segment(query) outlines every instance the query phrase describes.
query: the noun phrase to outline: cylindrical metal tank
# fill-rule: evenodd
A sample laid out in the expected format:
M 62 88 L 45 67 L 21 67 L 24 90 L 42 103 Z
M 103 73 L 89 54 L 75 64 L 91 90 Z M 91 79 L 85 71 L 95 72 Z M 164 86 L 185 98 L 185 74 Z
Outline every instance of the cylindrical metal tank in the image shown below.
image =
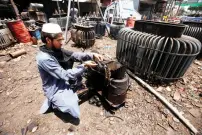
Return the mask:
M 119 33 L 117 47 L 116 56 L 119 62 L 128 67 L 135 74 L 151 82 L 168 82 L 176 80 L 182 77 L 185 73 L 195 58 L 199 53 L 201 49 L 201 43 L 196 39 L 189 36 L 181 35 L 183 31 L 183 25 L 178 25 L 162 23 L 158 23 L 152 22 L 147 26 L 148 22 L 143 22 L 142 20 L 142 24 L 137 26 L 136 24 L 134 29 L 138 29 L 142 31 L 133 30 L 128 28 L 122 29 Z M 150 29 L 155 27 L 158 28 L 154 30 Z M 148 28 L 149 33 L 144 33 L 147 32 L 147 28 Z M 171 29 L 167 28 L 172 25 Z
M 22 20 L 14 20 L 16 21 L 11 21 L 7 22 L 7 25 L 13 35 L 17 40 L 19 42 L 26 43 L 31 41 L 31 37 L 29 33 L 27 28 L 25 26 Z
M 125 24 L 122 22 L 112 22 L 114 23 L 110 25 L 110 35 L 115 39 L 117 39 L 118 35 L 118 33 L 121 29 L 125 27 Z
M 195 38 L 198 39 L 202 44 L 202 23 L 200 22 L 182 22 L 187 25 L 189 26 L 187 27 L 186 28 L 184 32 L 184 34 Z M 198 56 L 198 57 L 202 57 L 202 49 L 200 53 Z
M 99 36 L 104 36 L 105 34 L 106 27 L 104 22 L 101 21 L 101 18 L 97 17 L 93 18 L 89 18 L 90 21 L 89 22 L 90 25 L 94 26 L 94 28 L 96 36 L 101 37 Z
M 71 34 L 72 41 L 79 47 L 86 48 L 88 48 L 94 45 L 95 41 L 95 31 L 92 29 L 95 27 L 91 26 L 85 26 L 75 25 L 75 29 L 72 29 Z
M 129 84 L 129 78 L 125 73 L 125 68 L 123 65 L 116 61 L 105 61 L 101 62 L 97 62 L 98 66 L 94 68 L 88 69 L 86 73 L 87 83 L 87 87 L 97 91 L 98 89 L 98 91 L 102 90 L 102 95 L 110 102 L 114 105 L 119 105 L 125 102 L 127 92 Z
M 5 29 L 0 29 L 0 49 L 3 49 L 11 45 L 12 45 L 12 42 L 13 44 L 15 40 L 14 39 L 14 38 L 11 33 L 9 29 L 7 28 L 3 28 Z

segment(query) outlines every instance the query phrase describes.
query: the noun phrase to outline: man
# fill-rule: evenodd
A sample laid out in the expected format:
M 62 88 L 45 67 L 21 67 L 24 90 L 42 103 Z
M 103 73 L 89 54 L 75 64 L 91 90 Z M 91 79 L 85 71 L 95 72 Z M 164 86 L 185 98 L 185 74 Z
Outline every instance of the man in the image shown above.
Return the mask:
M 94 53 L 90 53 L 72 52 L 61 48 L 63 39 L 62 32 L 60 26 L 57 24 L 48 23 L 43 25 L 42 30 L 42 40 L 45 45 L 41 46 L 39 51 L 36 57 L 38 67 L 42 81 L 44 93 L 47 98 L 41 108 L 41 113 L 44 113 L 51 107 L 60 111 L 64 113 L 68 113 L 74 117 L 79 119 L 80 114 L 77 95 L 74 91 L 78 90 L 81 83 L 82 76 L 86 68 L 91 67 L 95 67 L 96 63 L 92 61 L 87 61 L 88 60 L 92 60 L 94 59 L 99 60 L 103 60 L 102 56 L 98 54 Z M 86 61 L 76 67 L 72 69 L 74 61 Z
M 72 23 L 76 23 L 76 20 L 78 16 L 78 10 L 75 6 L 74 4 L 73 8 L 70 9 L 70 14 L 72 22 Z

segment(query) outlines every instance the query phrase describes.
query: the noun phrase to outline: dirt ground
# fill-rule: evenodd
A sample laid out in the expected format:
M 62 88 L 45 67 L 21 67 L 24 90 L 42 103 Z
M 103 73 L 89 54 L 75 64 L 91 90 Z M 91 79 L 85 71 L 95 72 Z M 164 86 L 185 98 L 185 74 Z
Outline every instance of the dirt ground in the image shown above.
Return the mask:
M 71 125 L 70 123 L 65 123 L 53 113 L 43 114 L 39 114 L 39 110 L 45 98 L 43 94 L 41 79 L 38 72 L 35 57 L 38 50 L 37 46 L 19 44 L 2 51 L 1 49 L 0 54 L 12 52 L 16 50 L 24 48 L 27 52 L 26 54 L 14 59 L 9 60 L 4 56 L 0 56 L 0 134 L 12 134 L 21 135 L 21 129 L 25 127 L 35 120 L 39 124 L 38 129 L 34 132 L 29 132 L 26 134 L 41 135 L 68 135 L 68 130 Z M 127 106 L 119 109 L 115 114 L 116 117 L 112 117 L 108 118 L 109 114 L 102 107 L 98 107 L 91 105 L 87 102 L 83 103 L 80 107 L 81 113 L 80 123 L 75 130 L 74 135 L 161 135 L 165 134 L 170 135 L 189 135 L 190 131 L 176 118 L 172 114 L 159 100 L 131 79 L 132 88 L 127 94 Z M 183 78 L 183 79 L 166 86 L 153 86 L 157 91 L 168 99 L 168 101 L 174 105 L 198 130 L 201 130 L 202 124 L 202 98 L 199 97 L 199 93 L 202 92 L 202 69 L 200 69 L 202 61 L 196 61 L 191 66 Z M 97 39 L 93 48 L 102 54 L 106 57 L 111 57 L 115 59 L 116 47 L 116 41 L 105 37 L 102 39 Z M 71 46 L 74 42 L 69 42 L 69 44 L 64 46 L 64 48 L 75 51 L 80 51 L 82 50 Z M 172 98 L 177 95 L 175 100 Z M 89 49 L 85 51 L 91 51 Z

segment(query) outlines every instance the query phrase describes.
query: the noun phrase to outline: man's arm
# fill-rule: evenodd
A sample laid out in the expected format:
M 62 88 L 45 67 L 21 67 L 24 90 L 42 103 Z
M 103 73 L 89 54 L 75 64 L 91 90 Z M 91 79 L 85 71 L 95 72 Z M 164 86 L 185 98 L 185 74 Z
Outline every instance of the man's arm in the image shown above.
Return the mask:
M 97 53 L 90 53 L 76 52 L 72 52 L 67 50 L 63 50 L 64 53 L 68 55 L 71 55 L 71 58 L 75 61 L 85 61 L 92 60 L 99 61 L 103 61 L 104 57 L 101 55 Z
M 93 60 L 93 54 L 91 53 L 75 52 L 70 56 L 76 61 L 84 61 Z
M 63 69 L 55 60 L 50 58 L 51 59 L 45 59 L 38 61 L 38 65 L 47 72 L 53 76 L 58 79 L 61 79 L 67 81 L 72 79 L 76 79 L 77 77 L 82 75 L 85 70 L 85 69 L 84 65 L 80 65 L 75 68 L 70 69 L 66 70 Z

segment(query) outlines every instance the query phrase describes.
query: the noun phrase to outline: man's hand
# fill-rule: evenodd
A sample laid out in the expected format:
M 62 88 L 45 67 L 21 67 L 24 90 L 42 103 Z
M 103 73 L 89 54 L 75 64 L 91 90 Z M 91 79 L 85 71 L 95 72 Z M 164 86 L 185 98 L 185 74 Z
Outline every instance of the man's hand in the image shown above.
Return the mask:
M 94 61 L 103 61 L 104 57 L 102 55 L 95 53 L 93 53 L 93 57 Z
M 84 61 L 84 66 L 87 67 L 96 67 L 98 65 L 93 61 L 86 61 L 85 63 Z

